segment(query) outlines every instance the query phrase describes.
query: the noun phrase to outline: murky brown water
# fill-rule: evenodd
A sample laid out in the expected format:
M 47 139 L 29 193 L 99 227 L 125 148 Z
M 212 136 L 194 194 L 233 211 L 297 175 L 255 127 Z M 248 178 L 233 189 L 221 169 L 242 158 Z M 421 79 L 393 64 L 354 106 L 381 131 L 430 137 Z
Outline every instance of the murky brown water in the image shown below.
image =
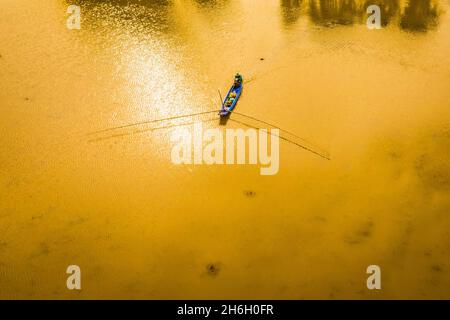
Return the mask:
M 337 1 L 184 0 L 162 1 L 45 1 L 3 0 L 0 5 L 0 298 L 407 298 L 450 298 L 450 89 L 450 1 L 409 0 Z M 282 141 L 278 176 L 261 176 L 257 166 L 174 166 L 170 160 L 172 128 L 153 131 L 145 121 L 218 109 L 217 87 L 226 92 L 237 70 L 248 80 L 236 111 L 276 124 L 329 151 L 330 161 Z M 377 263 L 382 268 L 382 290 L 374 293 L 366 288 L 366 267 Z M 365 8 L 372 3 L 382 7 L 383 30 L 367 30 Z M 72 263 L 82 267 L 82 291 L 66 290 L 66 267 Z M 81 31 L 65 28 L 69 4 L 79 4 L 83 10 Z M 137 125 L 90 135 L 95 131 L 132 124 Z M 229 121 L 229 128 L 243 127 L 241 123 Z M 218 127 L 218 121 L 209 121 L 204 127 Z

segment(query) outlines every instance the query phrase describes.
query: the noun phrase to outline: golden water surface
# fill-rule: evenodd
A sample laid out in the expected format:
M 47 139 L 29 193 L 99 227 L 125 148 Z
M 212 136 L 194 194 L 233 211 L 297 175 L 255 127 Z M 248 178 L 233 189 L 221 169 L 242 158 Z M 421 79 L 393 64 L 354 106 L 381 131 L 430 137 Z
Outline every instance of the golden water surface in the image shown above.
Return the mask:
M 347 299 L 450 298 L 450 0 L 428 0 L 116 0 L 0 0 L 0 298 L 81 298 L 112 298 L 187 299 L 206 298 Z M 235 111 L 276 125 L 329 152 L 330 161 L 281 139 L 279 174 L 263 177 L 256 165 L 174 165 L 171 160 L 171 134 L 181 128 L 179 121 L 148 122 L 171 117 L 219 109 L 217 89 L 226 92 L 237 70 L 245 76 L 245 90 Z M 202 121 L 205 128 L 246 128 L 257 123 L 236 114 L 223 126 L 214 113 L 190 121 Z M 66 289 L 66 267 L 74 264 L 81 267 L 82 291 Z M 378 3 L 382 14 L 382 30 L 368 30 L 366 7 Z M 366 268 L 373 264 L 381 266 L 382 290 L 368 290 Z M 68 5 L 81 6 L 81 30 L 69 30 L 66 25 Z

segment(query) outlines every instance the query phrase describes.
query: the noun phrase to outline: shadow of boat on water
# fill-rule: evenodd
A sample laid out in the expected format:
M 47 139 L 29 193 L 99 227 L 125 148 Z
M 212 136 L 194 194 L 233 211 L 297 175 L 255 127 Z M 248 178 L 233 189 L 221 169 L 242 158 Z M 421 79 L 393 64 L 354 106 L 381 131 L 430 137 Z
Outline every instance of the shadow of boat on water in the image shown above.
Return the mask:
M 219 122 L 219 126 L 226 126 L 228 122 L 230 119 L 230 114 L 228 114 L 228 115 L 224 117 L 220 117 Z

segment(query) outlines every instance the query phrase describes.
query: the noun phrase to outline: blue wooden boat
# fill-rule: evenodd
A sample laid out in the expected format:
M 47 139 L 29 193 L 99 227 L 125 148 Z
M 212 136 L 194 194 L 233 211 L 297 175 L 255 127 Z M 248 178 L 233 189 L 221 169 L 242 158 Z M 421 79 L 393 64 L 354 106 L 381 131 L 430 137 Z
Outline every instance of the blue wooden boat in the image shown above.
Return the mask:
M 222 107 L 219 113 L 220 117 L 226 117 L 231 114 L 231 113 L 234 109 L 241 94 L 243 89 L 243 80 L 241 77 L 240 81 L 236 81 L 230 89 L 227 95 L 222 103 Z M 227 105 L 227 101 L 233 96 L 235 96 L 233 101 L 231 105 Z

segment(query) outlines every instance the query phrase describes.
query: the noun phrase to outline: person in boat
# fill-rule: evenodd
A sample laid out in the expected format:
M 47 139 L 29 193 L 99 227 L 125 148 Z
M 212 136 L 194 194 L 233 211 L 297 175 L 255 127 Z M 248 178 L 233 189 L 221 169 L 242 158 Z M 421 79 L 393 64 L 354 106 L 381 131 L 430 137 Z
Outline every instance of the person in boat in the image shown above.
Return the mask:
M 226 107 L 231 107 L 235 100 L 235 98 L 231 98 L 231 97 L 227 100 L 226 105 Z
M 242 77 L 238 72 L 235 76 L 235 81 L 234 85 L 236 86 L 240 86 L 242 83 L 243 78 Z

